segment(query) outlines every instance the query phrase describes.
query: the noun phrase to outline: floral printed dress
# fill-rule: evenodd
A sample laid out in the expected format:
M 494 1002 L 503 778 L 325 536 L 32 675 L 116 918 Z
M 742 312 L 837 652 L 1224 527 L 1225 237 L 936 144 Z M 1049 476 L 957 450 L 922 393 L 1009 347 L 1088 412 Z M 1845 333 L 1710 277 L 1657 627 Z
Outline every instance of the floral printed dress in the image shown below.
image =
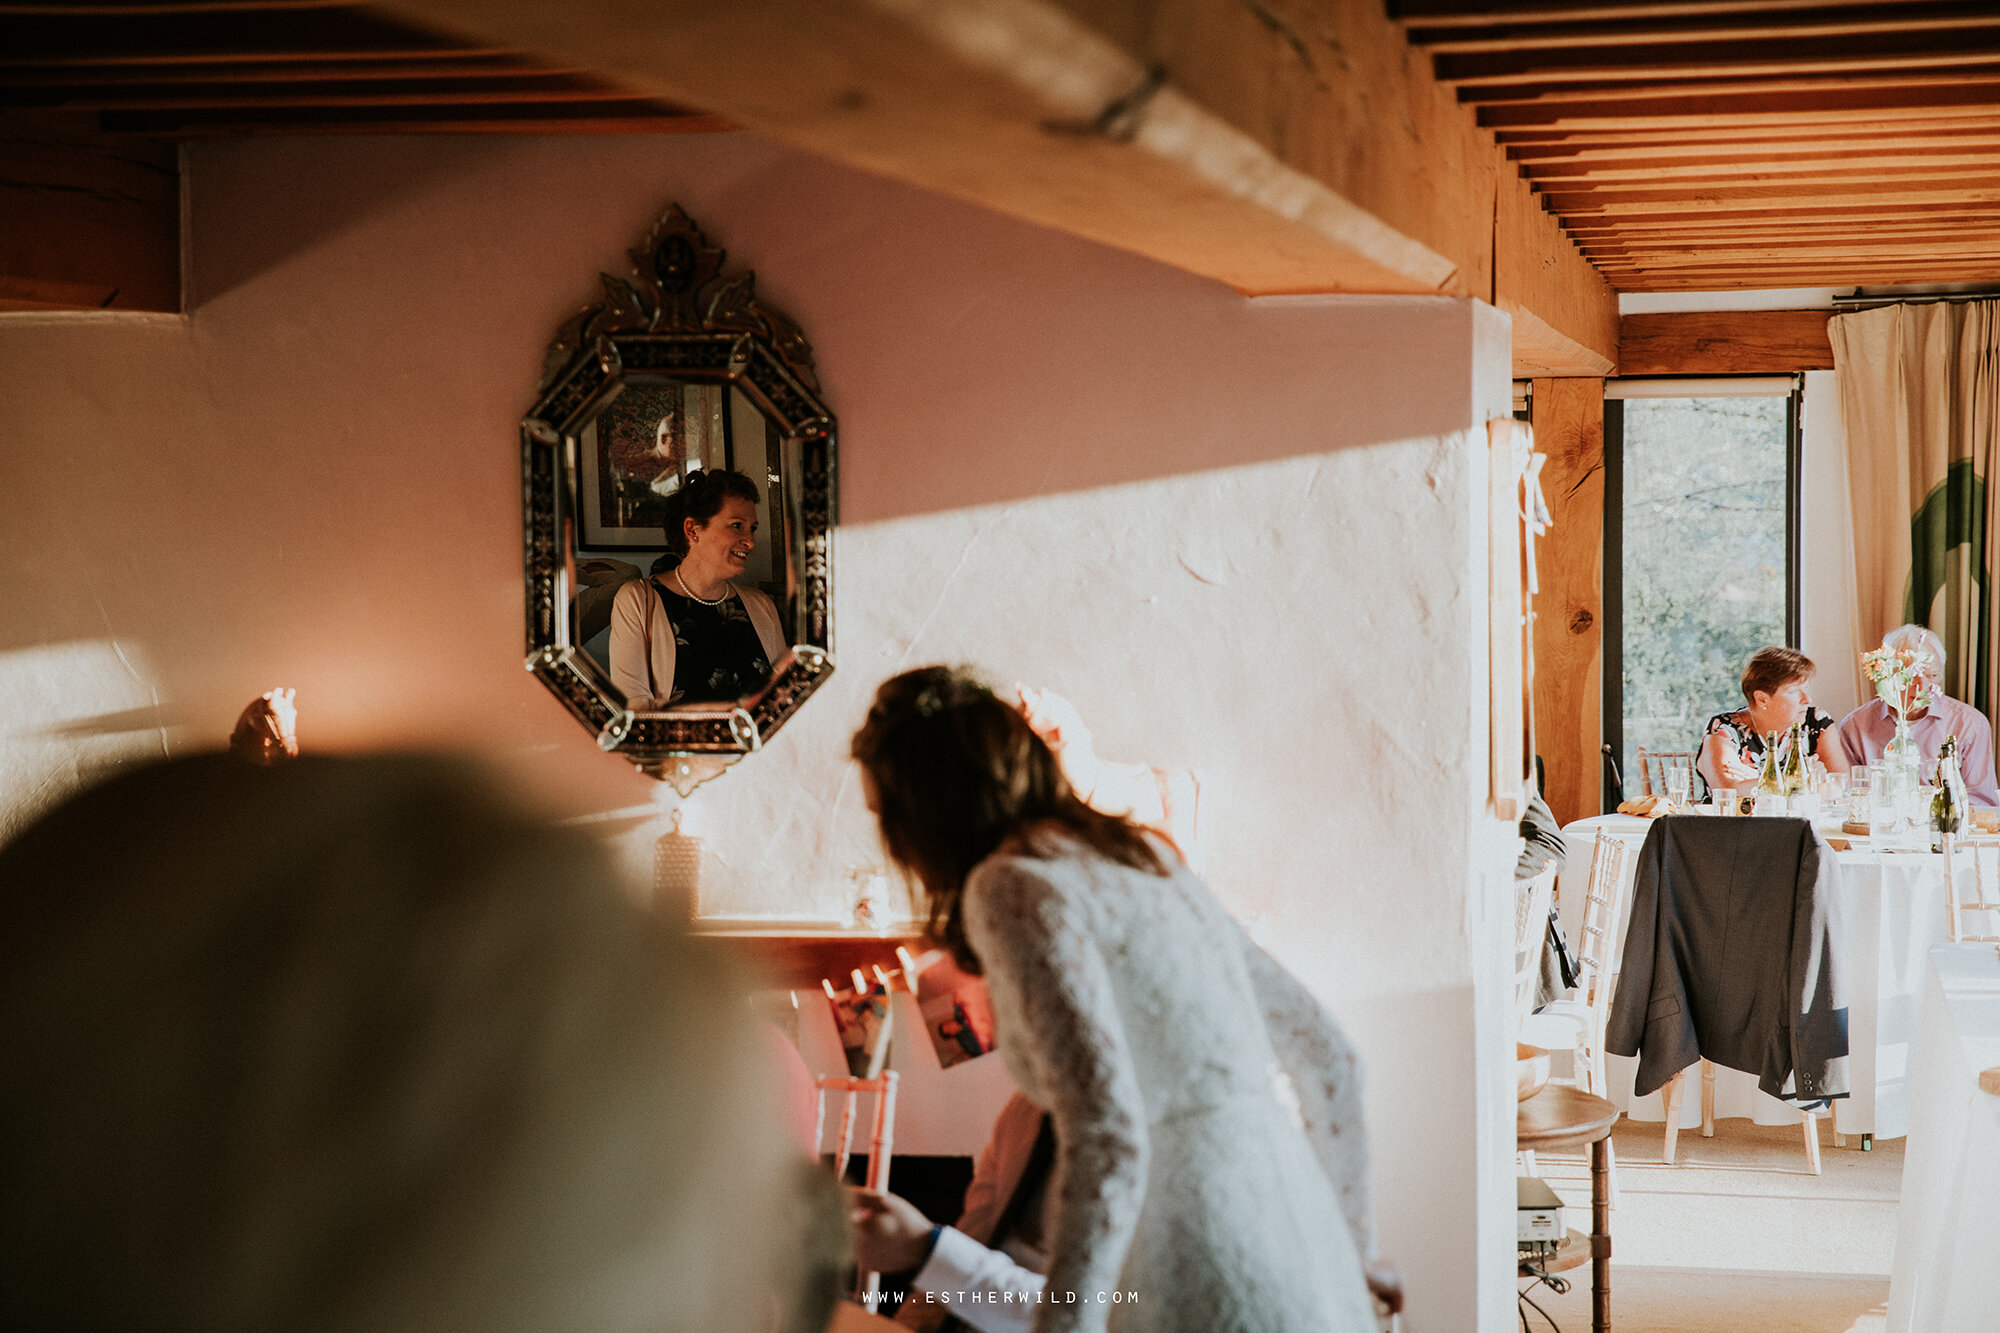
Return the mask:
M 1725 738 L 1725 745 L 1745 764 L 1753 768 L 1761 768 L 1766 748 L 1764 738 L 1751 728 L 1747 709 L 1714 715 L 1707 724 L 1696 751 L 1705 748 L 1707 736 L 1719 734 Z M 1836 720 L 1816 707 L 1809 707 L 1803 726 L 1807 757 L 1816 754 L 1822 735 L 1838 725 Z M 1788 735 L 1780 739 L 1780 763 L 1790 758 Z M 1710 775 L 1702 773 L 1704 781 L 1714 785 Z

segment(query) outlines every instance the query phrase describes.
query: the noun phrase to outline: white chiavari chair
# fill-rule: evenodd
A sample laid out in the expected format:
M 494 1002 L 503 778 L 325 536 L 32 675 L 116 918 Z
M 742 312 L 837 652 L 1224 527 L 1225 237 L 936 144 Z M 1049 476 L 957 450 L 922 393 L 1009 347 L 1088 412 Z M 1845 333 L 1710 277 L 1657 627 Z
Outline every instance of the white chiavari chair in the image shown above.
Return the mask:
M 1594 844 L 1578 943 L 1578 981 L 1574 997 L 1557 1000 L 1523 1020 L 1520 1039 L 1526 1045 L 1571 1052 L 1572 1066 L 1571 1080 L 1580 1090 L 1609 1099 L 1605 1058 L 1605 1032 L 1623 951 L 1617 930 L 1630 888 L 1633 848 L 1621 837 L 1599 833 Z M 1610 1187 L 1614 1207 L 1617 1196 L 1615 1164 L 1613 1160 Z
M 823 1149 L 828 1095 L 842 1094 L 842 1111 L 834 1154 L 835 1179 L 844 1181 L 850 1164 L 859 1097 L 865 1093 L 874 1094 L 874 1111 L 865 1184 L 869 1190 L 887 1191 L 893 1146 L 898 1073 L 887 1069 L 874 1078 L 823 1076 L 814 1078 L 817 1092 L 814 1143 Z M 871 1272 L 860 1275 L 859 1295 L 865 1308 L 873 1312 L 877 1306 L 880 1288 L 880 1273 Z
M 1988 942 L 2000 944 L 2000 842 L 1949 835 L 1943 838 L 1946 904 L 1947 936 L 1953 942 Z

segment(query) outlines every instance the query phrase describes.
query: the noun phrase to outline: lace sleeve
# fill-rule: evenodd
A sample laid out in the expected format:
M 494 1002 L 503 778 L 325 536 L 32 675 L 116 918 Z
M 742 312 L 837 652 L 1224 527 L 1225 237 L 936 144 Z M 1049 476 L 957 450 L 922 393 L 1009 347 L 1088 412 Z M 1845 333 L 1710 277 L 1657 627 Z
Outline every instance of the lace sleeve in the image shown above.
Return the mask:
M 1296 978 L 1238 927 L 1240 942 L 1275 1053 L 1296 1094 L 1305 1132 L 1334 1190 L 1354 1236 L 1355 1248 L 1364 1261 L 1375 1256 L 1375 1238 L 1359 1064 L 1355 1051 L 1331 1016 Z
M 1126 1043 L 1108 971 L 1094 941 L 1057 890 L 1022 861 L 1002 859 L 982 865 L 966 885 L 965 914 L 968 938 L 984 965 L 1002 1035 L 1002 1049 L 1025 1065 L 1026 1083 L 1048 1101 L 1058 1143 L 1054 1179 L 1056 1205 L 1047 1288 L 1053 1303 L 1039 1307 L 1035 1333 L 1102 1328 L 1108 1308 L 1094 1297 L 1114 1290 L 1135 1230 L 1145 1192 L 1149 1147 L 1143 1101 Z

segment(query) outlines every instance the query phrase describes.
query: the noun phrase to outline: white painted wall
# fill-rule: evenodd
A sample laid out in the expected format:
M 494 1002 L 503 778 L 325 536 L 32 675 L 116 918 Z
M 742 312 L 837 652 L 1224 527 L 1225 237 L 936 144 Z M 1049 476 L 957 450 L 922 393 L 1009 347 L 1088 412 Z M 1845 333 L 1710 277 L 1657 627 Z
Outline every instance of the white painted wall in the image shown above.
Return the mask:
M 608 139 L 318 140 L 198 145 L 189 150 L 195 308 L 189 321 L 0 317 L 0 830 L 107 764 L 221 739 L 244 700 L 277 683 L 296 685 L 309 749 L 445 744 L 484 752 L 569 815 L 645 804 L 651 785 L 603 754 L 523 670 L 516 419 L 529 402 L 546 339 L 666 202 L 679 199 L 809 332 L 842 433 L 836 678 L 767 750 L 695 797 L 686 814 L 715 853 L 710 900 L 743 912 L 838 910 L 848 867 L 879 859 L 843 753 L 875 683 L 899 666 L 944 659 L 1056 688 L 1080 705 L 1106 755 L 1202 770 L 1211 881 L 1345 1021 L 1366 1056 L 1383 1241 L 1410 1281 L 1412 1332 L 1507 1327 L 1511 1319 L 1511 1107 L 1503 1015 L 1510 831 L 1485 818 L 1484 419 L 1507 414 L 1507 325 L 1489 307 L 1437 299 L 1246 299 L 1189 275 L 730 135 Z

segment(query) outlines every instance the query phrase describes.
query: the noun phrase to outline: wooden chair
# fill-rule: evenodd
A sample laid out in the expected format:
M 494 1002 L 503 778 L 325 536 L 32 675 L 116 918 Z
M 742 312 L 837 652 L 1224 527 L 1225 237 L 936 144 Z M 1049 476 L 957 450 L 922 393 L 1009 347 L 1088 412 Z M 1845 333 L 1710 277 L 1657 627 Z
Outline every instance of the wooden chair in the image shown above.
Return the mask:
M 1641 745 L 1636 751 L 1642 778 L 1643 796 L 1667 795 L 1671 787 L 1667 779 L 1670 772 L 1681 769 L 1689 774 L 1689 794 L 1696 792 L 1700 785 L 1695 776 L 1695 754 L 1691 752 L 1650 752 Z
M 1989 942 L 2000 944 L 2000 843 L 1968 840 L 1953 834 L 1943 838 L 1948 940 L 1955 942 Z M 1969 878 L 1972 892 L 1969 902 L 1961 884 L 1961 877 Z M 1970 876 L 1963 875 L 1969 860 Z
M 845 1094 L 835 1155 L 835 1178 L 844 1182 L 851 1157 L 858 1097 L 862 1093 L 873 1093 L 876 1097 L 869 1159 L 865 1182 L 868 1190 L 887 1191 L 893 1146 L 898 1072 L 886 1070 L 873 1079 L 823 1075 L 814 1079 L 818 1095 L 814 1133 L 815 1149 L 823 1145 L 828 1094 Z M 858 1293 L 867 1309 L 875 1310 L 880 1290 L 880 1273 L 861 1273 Z
M 1662 1159 L 1668 1165 L 1675 1165 L 1680 1115 L 1683 1102 L 1686 1069 L 1674 1075 L 1663 1090 L 1666 1117 Z M 1823 1173 L 1817 1124 L 1818 1116 L 1832 1113 L 1827 1110 L 1804 1110 L 1800 1112 L 1805 1151 L 1810 1173 L 1816 1175 Z M 1714 1099 L 1715 1074 L 1713 1064 L 1705 1058 L 1699 1062 L 1701 1074 L 1702 1137 L 1713 1137 L 1715 1132 Z
M 1599 834 L 1595 840 L 1578 943 L 1578 981 L 1575 997 L 1558 1000 L 1523 1021 L 1521 1041 L 1548 1049 L 1570 1049 L 1575 1056 L 1573 1081 L 1582 1090 L 1598 1097 L 1609 1096 L 1605 1065 L 1604 1034 L 1622 955 L 1615 939 L 1629 889 L 1633 849 L 1621 838 Z
M 1524 885 L 1517 885 L 1514 965 L 1517 1026 L 1530 1015 L 1541 976 L 1541 966 L 1559 864 L 1552 864 Z
M 1615 939 L 1629 889 L 1633 850 L 1625 840 L 1600 833 L 1595 840 L 1578 943 L 1578 981 L 1575 997 L 1557 1000 L 1523 1020 L 1519 1040 L 1525 1044 L 1551 1050 L 1568 1049 L 1572 1059 L 1572 1081 L 1579 1090 L 1604 1099 L 1610 1097 L 1605 1062 L 1605 1032 L 1622 956 Z M 1613 1162 L 1612 1197 L 1616 1197 L 1615 1166 Z

